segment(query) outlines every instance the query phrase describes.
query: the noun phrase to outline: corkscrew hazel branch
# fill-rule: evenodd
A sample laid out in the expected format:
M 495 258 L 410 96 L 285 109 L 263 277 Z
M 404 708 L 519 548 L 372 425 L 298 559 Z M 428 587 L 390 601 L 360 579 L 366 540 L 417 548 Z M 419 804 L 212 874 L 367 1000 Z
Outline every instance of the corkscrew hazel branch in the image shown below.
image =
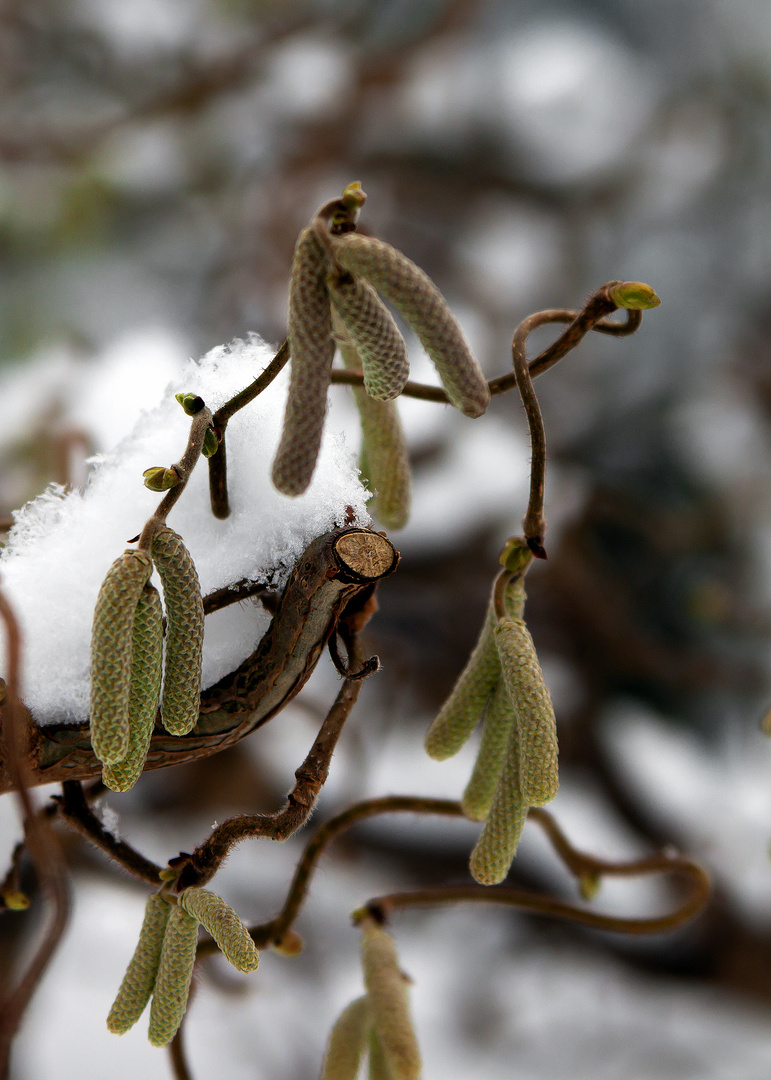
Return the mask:
M 0 738 L 3 744 L 7 771 L 15 788 L 15 795 L 24 829 L 26 845 L 43 891 L 51 905 L 52 911 L 42 939 L 18 982 L 0 996 L 0 1077 L 7 1077 L 11 1044 L 25 1011 L 65 931 L 69 914 L 69 901 L 65 865 L 61 850 L 52 830 L 49 815 L 37 812 L 29 791 L 27 757 L 29 730 L 26 726 L 19 693 L 21 670 L 21 635 L 18 621 L 4 594 L 0 590 L 0 617 L 5 625 L 7 654 Z

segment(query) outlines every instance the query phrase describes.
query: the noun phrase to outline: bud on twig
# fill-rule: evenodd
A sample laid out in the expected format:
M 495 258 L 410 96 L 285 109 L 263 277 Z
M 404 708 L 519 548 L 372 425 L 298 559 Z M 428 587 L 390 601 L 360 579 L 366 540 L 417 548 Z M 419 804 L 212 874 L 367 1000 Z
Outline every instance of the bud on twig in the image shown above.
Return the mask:
M 190 888 L 181 894 L 180 903 L 189 914 L 198 920 L 213 938 L 228 961 L 241 972 L 250 972 L 257 968 L 259 961 L 259 953 L 251 938 L 247 929 L 237 914 L 223 899 L 208 890 L 200 888 Z
M 393 939 L 383 928 L 368 918 L 362 924 L 361 955 L 365 985 L 367 989 L 374 1023 L 393 1080 L 419 1080 L 421 1069 L 421 1058 L 408 1006 L 406 981 L 400 968 Z
M 311 226 L 301 233 L 296 246 L 291 270 L 288 333 L 291 362 L 291 375 L 281 440 L 272 469 L 273 482 L 277 489 L 286 495 L 299 495 L 307 489 L 312 477 L 319 451 L 327 405 L 327 394 L 334 351 L 334 345 L 331 334 L 331 311 L 325 280 L 329 268 L 327 258 Z
M 152 570 L 151 560 L 137 551 L 127 550 L 113 563 L 102 584 L 97 598 L 92 629 L 91 660 L 90 736 L 95 756 L 105 764 L 116 764 L 126 757 L 129 747 L 129 705 L 132 634 L 137 603 Z
M 179 393 L 174 396 L 187 415 L 192 417 L 202 410 L 205 406 L 204 400 L 199 396 L 192 393 Z
M 652 288 L 647 284 L 639 282 L 620 282 L 609 290 L 608 294 L 611 300 L 617 307 L 635 310 L 642 310 L 654 308 L 660 306 L 661 300 Z
M 152 999 L 148 1037 L 153 1045 L 161 1047 L 171 1042 L 183 1019 L 194 967 L 197 944 L 198 921 L 177 904 L 171 912 L 166 926 Z
M 157 711 L 161 685 L 163 638 L 161 600 L 154 586 L 146 585 L 136 607 L 132 636 L 128 717 L 129 729 L 129 747 L 125 758 L 120 762 L 102 767 L 102 780 L 109 789 L 120 792 L 129 790 L 136 782 L 143 770 Z
M 332 239 L 334 256 L 340 267 L 364 278 L 389 300 L 414 330 L 435 365 L 452 404 L 472 418 L 483 414 L 491 398 L 488 385 L 466 342 L 460 327 L 442 295 L 427 275 L 399 251 L 379 240 L 357 234 L 348 233 Z
M 199 579 L 192 559 L 181 538 L 172 530 L 166 527 L 158 532 L 152 542 L 151 552 L 162 582 L 167 619 L 167 632 L 161 716 L 163 725 L 168 732 L 175 735 L 186 735 L 197 723 L 199 713 L 204 617 Z
M 123 1034 L 137 1022 L 152 994 L 158 971 L 164 937 L 172 906 L 159 894 L 155 894 L 147 901 L 144 918 L 137 945 L 107 1019 L 107 1027 L 112 1033 Z
M 169 490 L 177 486 L 181 483 L 181 479 L 178 473 L 172 468 L 158 467 L 151 467 L 143 472 L 144 482 L 144 486 L 150 490 L 155 492 L 159 492 Z

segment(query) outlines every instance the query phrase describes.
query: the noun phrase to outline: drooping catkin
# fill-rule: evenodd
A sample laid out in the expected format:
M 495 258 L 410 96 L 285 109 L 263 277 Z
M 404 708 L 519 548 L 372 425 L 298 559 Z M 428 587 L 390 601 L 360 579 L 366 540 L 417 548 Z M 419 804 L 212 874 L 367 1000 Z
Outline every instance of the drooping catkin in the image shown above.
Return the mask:
M 272 469 L 273 483 L 280 492 L 293 496 L 303 493 L 311 481 L 319 451 L 327 405 L 327 397 L 334 346 L 331 334 L 331 308 L 325 280 L 329 269 L 328 260 L 311 226 L 300 233 L 291 267 L 288 332 L 291 367 L 290 384 L 281 439 Z
M 163 586 L 167 621 L 161 718 L 164 728 L 172 735 L 186 735 L 198 721 L 200 698 L 202 653 L 204 630 L 204 612 L 199 579 L 192 559 L 180 536 L 166 526 L 158 532 L 152 541 L 151 552 Z
M 442 295 L 427 275 L 402 253 L 380 240 L 354 233 L 349 233 L 333 238 L 334 256 L 340 267 L 364 278 L 389 300 L 413 329 L 436 367 L 451 403 L 470 417 L 477 417 L 483 414 L 490 400 L 489 388 L 455 318 Z
M 107 1019 L 107 1027 L 112 1033 L 123 1034 L 133 1026 L 141 1015 L 151 996 L 157 975 L 165 931 L 173 907 L 157 893 L 147 900 L 144 919 L 140 932 L 139 940 Z
M 369 504 L 370 511 L 389 529 L 401 529 L 408 523 L 411 501 L 411 476 L 407 445 L 395 402 L 374 400 L 367 392 L 354 387 L 354 396 L 359 410 L 362 432 L 362 448 L 360 462 L 362 481 L 375 493 Z M 345 367 L 351 370 L 361 370 L 358 354 L 350 344 L 338 341 L 340 351 Z
M 320 1080 L 357 1080 L 361 1059 L 372 1023 L 371 1010 L 368 997 L 365 995 L 356 999 L 345 1008 L 336 1021 L 329 1036 Z
M 443 760 L 457 753 L 470 736 L 501 676 L 501 669 L 494 635 L 496 620 L 492 600 L 488 607 L 481 634 L 466 666 L 459 677 L 450 695 L 428 730 L 425 741 L 425 747 L 429 756 L 437 760 Z
M 151 560 L 134 550 L 126 550 L 111 566 L 100 588 L 94 613 L 91 648 L 90 738 L 95 755 L 104 764 L 117 764 L 127 755 L 129 748 L 129 714 L 130 668 L 133 624 L 138 601 L 152 571 Z
M 228 961 L 241 972 L 248 972 L 255 970 L 259 963 L 259 953 L 246 928 L 237 914 L 223 899 L 208 890 L 200 888 L 190 888 L 181 894 L 180 903 L 186 911 L 200 922 L 213 938 Z
M 129 724 L 129 747 L 126 757 L 118 763 L 103 766 L 102 779 L 107 787 L 114 791 L 127 791 L 134 785 L 142 772 L 154 724 L 161 687 L 163 638 L 161 601 L 156 589 L 148 583 L 145 587 L 136 607 L 132 636 L 131 673 L 128 716 Z
M 151 1043 L 156 1046 L 166 1046 L 173 1038 L 181 1023 L 186 1007 L 196 954 L 198 921 L 184 910 L 180 905 L 176 905 L 170 914 L 164 935 L 156 981 L 152 998 L 148 1036 Z
M 367 919 L 362 925 L 361 955 L 364 978 L 372 1011 L 373 1023 L 381 1042 L 392 1080 L 419 1080 L 421 1069 L 421 1058 L 408 1006 L 406 982 L 400 968 L 393 939 L 381 926 Z
M 462 807 L 465 815 L 472 820 L 482 822 L 488 817 L 497 785 L 505 764 L 512 730 L 516 727 L 517 715 L 503 682 L 499 681 L 487 707 L 483 723 L 482 737 L 473 772 L 461 800 Z
M 365 390 L 370 397 L 383 401 L 392 399 L 400 394 L 408 380 L 409 372 L 406 344 L 393 318 L 372 287 L 360 278 L 347 274 L 333 274 L 327 277 L 327 286 L 332 303 L 361 361 Z
M 527 816 L 528 806 L 522 795 L 519 782 L 520 766 L 517 728 L 511 730 L 507 755 L 496 786 L 491 808 L 483 829 L 470 857 L 470 871 L 477 882 L 484 885 L 498 884 L 504 880 L 511 866 Z
M 494 634 L 505 684 L 517 712 L 519 737 L 520 785 L 523 798 L 527 806 L 539 806 L 553 800 L 558 790 L 558 752 L 555 714 L 532 639 L 522 619 L 505 618 L 501 620 Z
M 368 1048 L 368 1067 L 367 1074 L 368 1080 L 393 1080 L 393 1075 L 390 1070 L 381 1040 L 376 1029 L 372 1028 L 369 1033 Z

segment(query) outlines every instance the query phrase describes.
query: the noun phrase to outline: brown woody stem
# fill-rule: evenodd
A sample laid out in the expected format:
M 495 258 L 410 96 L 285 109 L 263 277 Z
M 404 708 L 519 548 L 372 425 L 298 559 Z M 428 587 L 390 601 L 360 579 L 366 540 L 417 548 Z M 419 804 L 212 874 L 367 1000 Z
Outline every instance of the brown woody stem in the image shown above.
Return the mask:
M 18 622 L 4 595 L 0 592 L 0 615 L 5 625 L 7 641 L 7 679 L 3 712 L 2 737 L 8 773 L 14 786 L 24 828 L 26 844 L 43 890 L 52 904 L 52 915 L 41 942 L 18 983 L 0 1002 L 0 1078 L 6 1080 L 9 1068 L 10 1047 L 27 1006 L 59 943 L 66 927 L 69 913 L 69 901 L 64 860 L 47 815 L 37 813 L 29 793 L 30 779 L 27 763 L 27 747 L 18 690 L 20 681 L 21 639 Z
M 691 860 L 661 852 L 649 857 L 628 862 L 614 862 L 593 857 L 576 849 L 571 845 L 549 813 L 542 808 L 531 808 L 527 817 L 543 827 L 557 853 L 571 872 L 580 878 L 591 877 L 599 879 L 604 876 L 635 877 L 656 874 L 671 874 L 682 879 L 688 887 L 687 897 L 675 910 L 664 916 L 641 918 L 624 918 L 596 913 L 558 899 L 504 886 L 488 887 L 471 885 L 441 887 L 406 893 L 396 893 L 370 900 L 365 908 L 382 921 L 394 911 L 408 907 L 437 905 L 462 902 L 498 903 L 608 931 L 637 935 L 659 934 L 675 930 L 701 912 L 709 900 L 712 885 L 704 870 Z

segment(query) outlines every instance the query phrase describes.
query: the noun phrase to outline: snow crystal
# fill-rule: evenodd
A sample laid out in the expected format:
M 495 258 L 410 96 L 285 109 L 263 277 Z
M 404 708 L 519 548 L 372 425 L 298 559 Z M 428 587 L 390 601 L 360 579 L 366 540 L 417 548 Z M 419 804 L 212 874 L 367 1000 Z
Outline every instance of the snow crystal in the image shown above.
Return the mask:
M 199 362 L 189 360 L 158 406 L 141 414 L 131 435 L 95 460 L 85 491 L 66 493 L 55 485 L 20 511 L 0 559 L 3 588 L 20 620 L 24 641 L 23 698 L 39 723 L 85 719 L 88 713 L 90 631 L 96 595 L 107 571 L 154 510 L 160 497 L 143 487 L 143 470 L 179 460 L 186 444 L 190 421 L 173 397 L 179 391 L 198 393 L 213 410 L 259 375 L 274 354 L 268 345 L 255 338 L 215 348 Z M 286 370 L 264 393 L 232 419 L 227 430 L 228 478 L 231 514 L 225 521 L 214 519 L 209 507 L 207 468 L 200 462 L 167 523 L 183 537 L 195 561 L 204 594 L 244 578 L 280 583 L 309 541 L 345 520 L 347 508 L 353 508 L 356 524 L 366 523 L 366 493 L 358 479 L 355 463 L 342 435 L 333 433 L 328 422 L 317 471 L 306 494 L 293 500 L 276 492 L 270 480 L 270 469 L 280 433 L 288 378 Z M 266 629 L 268 618 L 257 603 L 230 607 L 208 618 L 204 650 L 203 686 L 211 685 L 246 658 Z M 0 646 L 0 671 L 5 663 L 5 648 Z

